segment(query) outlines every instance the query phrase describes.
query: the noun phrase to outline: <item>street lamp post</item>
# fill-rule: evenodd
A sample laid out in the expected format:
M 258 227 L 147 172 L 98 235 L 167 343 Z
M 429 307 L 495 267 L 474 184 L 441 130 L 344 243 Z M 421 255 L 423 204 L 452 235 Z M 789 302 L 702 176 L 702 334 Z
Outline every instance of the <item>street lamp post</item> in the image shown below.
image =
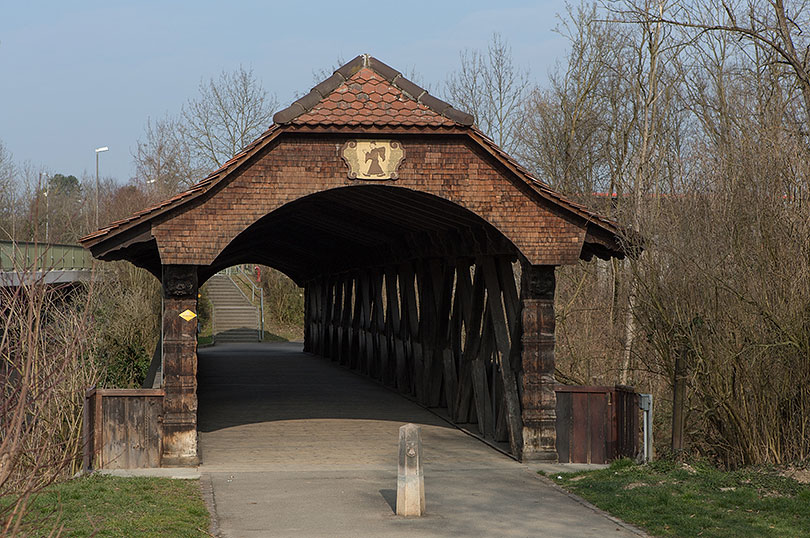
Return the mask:
M 95 203 L 96 207 L 95 214 L 95 228 L 98 229 L 99 225 L 99 153 L 108 151 L 110 149 L 105 146 L 95 149 L 96 157 L 96 184 Z
M 50 179 L 46 173 L 45 177 L 46 181 L 46 188 L 44 194 L 46 198 L 46 221 L 45 242 L 49 244 L 49 189 L 50 185 L 49 180 Z
M 50 178 L 47 173 L 40 172 L 39 175 L 38 188 L 37 186 L 38 192 L 42 192 L 46 199 L 46 220 L 45 239 L 45 243 L 49 243 L 49 184 Z M 39 211 L 40 203 L 40 197 L 37 193 L 37 212 Z M 45 189 L 42 191 L 42 187 L 43 177 L 45 181 Z

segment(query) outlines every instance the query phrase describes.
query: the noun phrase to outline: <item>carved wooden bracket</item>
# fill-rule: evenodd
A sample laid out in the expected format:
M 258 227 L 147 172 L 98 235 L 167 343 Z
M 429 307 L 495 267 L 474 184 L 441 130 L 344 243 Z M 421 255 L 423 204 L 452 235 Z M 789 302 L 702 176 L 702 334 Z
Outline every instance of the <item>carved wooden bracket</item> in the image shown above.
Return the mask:
M 170 299 L 196 298 L 198 283 L 197 266 L 191 265 L 163 265 L 163 277 L 162 281 L 164 298 Z
M 524 264 L 522 268 L 522 276 L 521 291 L 523 298 L 530 299 L 542 299 L 553 300 L 556 283 L 555 276 L 555 266 L 549 266 Z

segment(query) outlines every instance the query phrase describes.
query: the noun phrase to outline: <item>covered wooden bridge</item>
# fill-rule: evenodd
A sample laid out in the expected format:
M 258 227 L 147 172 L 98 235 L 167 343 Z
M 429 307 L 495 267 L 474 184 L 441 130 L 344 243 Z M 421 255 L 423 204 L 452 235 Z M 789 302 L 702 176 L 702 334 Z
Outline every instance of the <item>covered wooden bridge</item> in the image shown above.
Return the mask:
M 359 370 L 431 406 L 444 407 L 454 422 L 477 423 L 482 435 L 497 441 L 508 441 L 512 453 L 524 460 L 555 460 L 554 323 L 555 267 L 582 259 L 624 256 L 621 232 L 615 224 L 567 200 L 530 175 L 473 125 L 473 118 L 433 96 L 375 58 L 365 55 L 355 58 L 274 118 L 274 125 L 230 161 L 189 190 L 82 239 L 82 244 L 101 260 L 127 260 L 152 272 L 163 283 L 163 376 L 162 465 L 197 464 L 196 323 L 197 288 L 220 269 L 239 263 L 261 263 L 283 271 L 305 289 L 305 349 Z

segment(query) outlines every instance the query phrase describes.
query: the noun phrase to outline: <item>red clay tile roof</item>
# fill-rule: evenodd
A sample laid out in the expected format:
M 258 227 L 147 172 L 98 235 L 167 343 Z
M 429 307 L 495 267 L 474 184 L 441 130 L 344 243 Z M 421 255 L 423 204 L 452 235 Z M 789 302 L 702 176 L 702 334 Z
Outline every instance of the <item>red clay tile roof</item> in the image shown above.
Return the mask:
M 449 104 L 432 96 L 424 89 L 403 77 L 401 73 L 368 55 L 360 55 L 336 71 L 331 77 L 314 87 L 308 94 L 274 115 L 274 122 L 278 124 L 319 125 L 384 126 L 390 125 L 419 126 L 471 126 L 474 120 L 472 115 L 456 110 Z
M 350 78 L 316 104 L 313 108 L 292 120 L 291 124 L 306 125 L 323 125 L 382 126 L 395 125 L 412 126 L 453 127 L 457 125 L 454 121 L 434 111 L 425 105 L 409 98 L 400 90 L 368 67 L 363 67 Z

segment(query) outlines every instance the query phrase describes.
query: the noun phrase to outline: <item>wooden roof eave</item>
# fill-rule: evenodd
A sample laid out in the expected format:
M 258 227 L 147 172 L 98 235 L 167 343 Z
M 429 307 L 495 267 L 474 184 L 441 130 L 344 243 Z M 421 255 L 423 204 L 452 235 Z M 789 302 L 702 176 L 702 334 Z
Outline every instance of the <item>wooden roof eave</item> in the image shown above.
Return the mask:
M 102 229 L 79 240 L 98 259 L 122 259 L 117 256 L 111 258 L 110 253 L 126 249 L 136 236 L 144 240 L 147 231 L 151 239 L 151 225 L 158 219 L 164 218 L 217 189 L 235 172 L 243 167 L 258 153 L 285 133 L 336 134 L 330 125 L 320 129 L 302 129 L 296 126 L 274 124 L 270 129 L 217 170 L 188 190 L 151 208 L 135 214 L 113 229 Z M 430 133 L 446 135 L 466 135 L 515 176 L 525 182 L 537 196 L 582 221 L 586 228 L 586 243 L 601 244 L 599 251 L 620 258 L 624 257 L 625 243 L 617 239 L 621 232 L 620 227 L 555 193 L 520 166 L 490 139 L 474 127 L 459 127 L 455 128 L 429 129 Z M 381 128 L 378 133 L 395 132 L 397 130 Z M 414 129 L 414 133 L 427 134 L 423 129 Z M 359 125 L 357 132 L 363 132 Z M 347 134 L 353 130 L 342 131 Z
M 581 221 L 586 230 L 585 240 L 583 244 L 583 255 L 586 244 L 591 243 L 601 245 L 597 250 L 603 254 L 608 252 L 610 257 L 624 258 L 628 246 L 642 249 L 641 238 L 631 230 L 626 230 L 616 223 L 594 213 L 582 206 L 564 198 L 537 179 L 505 153 L 501 148 L 479 130 L 474 127 L 466 131 L 468 136 L 517 177 L 521 178 L 531 187 L 533 192 L 554 206 L 563 210 Z M 596 254 L 600 259 L 604 256 Z
M 302 129 L 294 124 L 286 125 L 274 124 L 269 130 L 218 169 L 186 191 L 179 194 L 154 206 L 108 226 L 79 239 L 80 244 L 91 251 L 94 257 L 102 259 L 106 252 L 118 248 L 118 241 L 121 235 L 132 229 L 146 225 L 192 202 L 214 190 L 236 171 L 246 164 L 252 157 L 285 133 L 336 134 L 332 126 L 326 126 L 322 129 Z M 467 129 L 459 128 L 432 128 L 430 132 L 440 131 L 444 134 L 462 134 Z M 341 133 L 346 134 L 353 131 L 359 133 L 365 132 L 361 125 L 356 128 Z M 379 128 L 376 133 L 396 132 L 396 129 Z M 423 130 L 416 128 L 412 132 L 424 135 Z
M 265 133 L 218 169 L 186 191 L 132 216 L 124 220 L 123 224 L 112 228 L 116 223 L 112 225 L 79 239 L 79 243 L 84 247 L 90 250 L 94 257 L 100 258 L 107 252 L 117 249 L 129 230 L 148 226 L 151 235 L 151 226 L 154 221 L 193 202 L 215 190 L 236 170 L 242 167 L 254 156 L 279 136 L 285 130 L 274 124 Z

